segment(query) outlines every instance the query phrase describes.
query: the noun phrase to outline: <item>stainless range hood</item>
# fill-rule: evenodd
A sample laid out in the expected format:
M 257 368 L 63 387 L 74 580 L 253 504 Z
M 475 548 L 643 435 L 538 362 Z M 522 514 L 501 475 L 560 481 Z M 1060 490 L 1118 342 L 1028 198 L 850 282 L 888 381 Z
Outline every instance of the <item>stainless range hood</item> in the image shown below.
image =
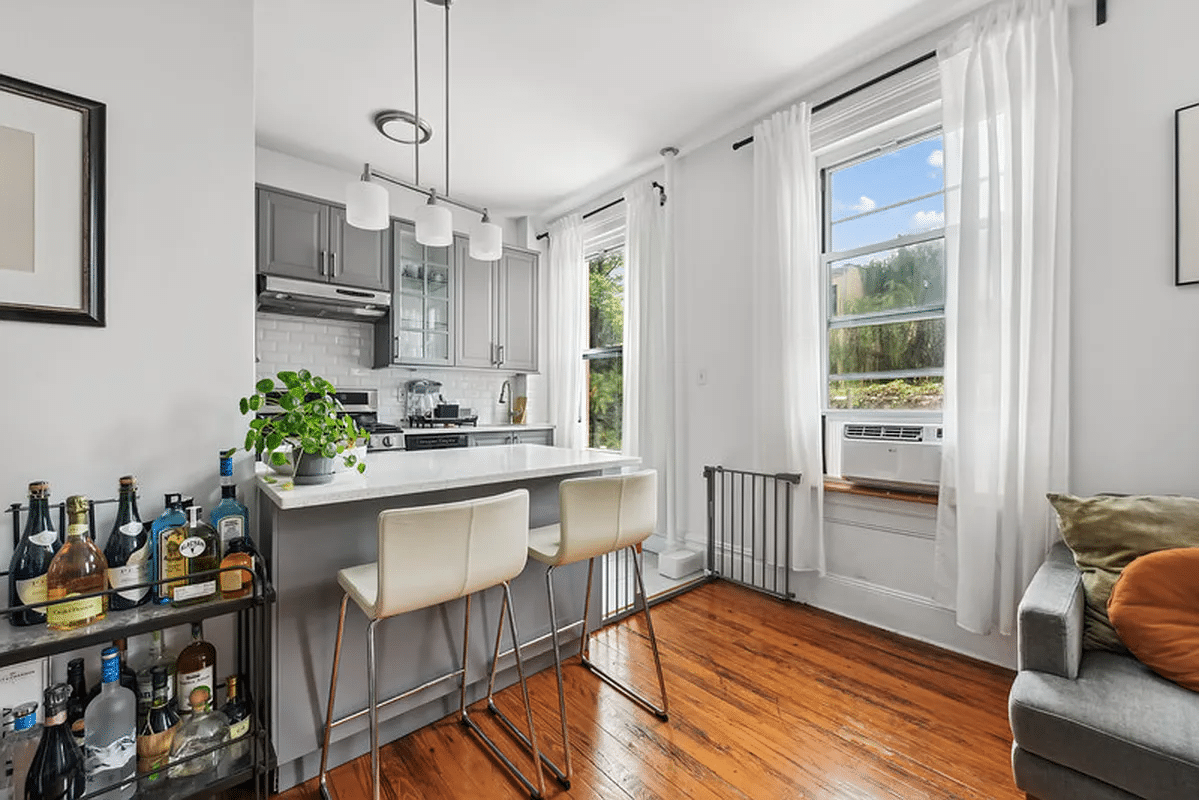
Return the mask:
M 390 308 L 391 294 L 386 292 L 292 279 L 260 274 L 258 278 L 257 310 L 314 318 L 326 318 L 365 322 L 371 322 L 384 316 Z

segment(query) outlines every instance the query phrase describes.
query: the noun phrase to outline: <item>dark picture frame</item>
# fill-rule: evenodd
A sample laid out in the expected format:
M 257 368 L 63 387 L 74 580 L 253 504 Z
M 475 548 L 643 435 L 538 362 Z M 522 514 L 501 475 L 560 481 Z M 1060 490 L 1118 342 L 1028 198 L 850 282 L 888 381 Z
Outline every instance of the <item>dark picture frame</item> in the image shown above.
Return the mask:
M 1199 102 L 1175 110 L 1175 286 L 1199 284 Z
M 16 167 L 29 182 L 25 194 L 28 216 L 16 215 L 10 223 L 26 241 L 25 275 L 18 276 L 22 281 L 38 271 L 41 284 L 28 280 L 31 290 L 13 279 L 17 271 L 7 271 L 0 262 L 0 319 L 103 327 L 105 323 L 105 170 L 106 104 L 5 75 L 0 75 L 0 133 L 8 133 L 11 141 L 27 142 L 25 162 Z M 72 296 L 65 302 L 49 293 L 38 296 L 37 286 L 52 285 Z M 42 247 L 34 258 L 35 242 L 67 242 L 71 247 L 60 251 Z M 46 195 L 57 194 L 54 213 L 43 213 L 47 209 L 35 205 L 35 193 L 39 204 Z M 71 155 L 70 166 L 59 169 L 54 155 L 65 153 Z M 34 141 L 47 141 L 34 159 Z M 81 172 L 73 176 L 76 146 Z M 76 137 L 72 114 L 79 114 L 78 143 Z M 75 210 L 74 184 L 78 184 L 78 214 Z M 20 121 L 26 118 L 39 120 L 35 125 Z M 79 256 L 78 263 L 73 263 L 76 243 Z M 14 108 L 30 113 L 13 114 Z

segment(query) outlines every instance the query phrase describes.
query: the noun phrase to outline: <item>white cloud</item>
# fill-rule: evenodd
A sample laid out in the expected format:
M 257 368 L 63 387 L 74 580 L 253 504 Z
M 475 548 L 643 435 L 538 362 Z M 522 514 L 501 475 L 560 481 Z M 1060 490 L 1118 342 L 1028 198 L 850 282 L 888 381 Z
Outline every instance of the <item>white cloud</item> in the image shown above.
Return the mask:
M 928 164 L 936 168 L 943 168 L 943 150 L 937 149 L 930 153 L 927 160 Z
M 877 204 L 873 199 L 863 195 L 856 204 L 852 205 L 851 209 L 859 213 L 867 212 L 873 210 Z
M 920 232 L 942 227 L 944 226 L 944 213 L 941 211 L 929 210 L 927 211 L 919 211 L 914 214 L 912 218 L 912 228 L 914 232 Z

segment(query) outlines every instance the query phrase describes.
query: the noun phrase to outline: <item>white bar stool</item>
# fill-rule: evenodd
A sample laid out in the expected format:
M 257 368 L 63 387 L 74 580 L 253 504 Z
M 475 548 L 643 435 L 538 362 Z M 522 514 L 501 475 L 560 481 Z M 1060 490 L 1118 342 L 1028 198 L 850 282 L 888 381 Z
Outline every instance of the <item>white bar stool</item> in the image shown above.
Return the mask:
M 378 518 L 378 562 L 341 569 L 336 576 L 345 593 L 341 602 L 320 767 L 320 793 L 325 800 L 331 800 L 326 778 L 331 728 L 362 715 L 362 711 L 334 721 L 333 712 L 347 602 L 352 598 L 368 618 L 367 663 L 373 797 L 380 800 L 380 776 L 374 628 L 382 619 L 465 597 L 465 614 L 462 668 L 383 702 L 385 706 L 448 678 L 460 675 L 460 719 L 537 799 L 545 794 L 545 785 L 520 652 L 515 610 L 507 614 L 512 602 L 509 581 L 523 571 L 527 558 L 529 496 L 527 490 L 519 489 L 501 495 L 453 503 L 382 511 Z M 527 714 L 529 736 L 520 735 L 524 743 L 530 741 L 537 781 L 534 785 L 469 717 L 466 700 L 471 594 L 502 584 L 504 597 L 497 629 L 497 646 L 507 615 Z M 493 660 L 488 701 L 494 688 L 495 664 Z
M 564 769 L 558 767 L 505 716 L 496 707 L 492 699 L 495 672 L 493 668 L 487 706 L 527 748 L 535 752 L 563 785 L 569 788 L 572 771 L 562 672 L 562 663 L 552 578 L 555 568 L 588 559 L 589 567 L 579 654 L 582 665 L 636 703 L 662 720 L 668 720 L 666 691 L 659 651 L 650 616 L 642 574 L 635 548 L 653 533 L 657 520 L 657 473 L 653 469 L 634 473 L 563 480 L 560 485 L 560 523 L 530 530 L 528 552 L 531 557 L 547 565 L 546 584 L 551 623 L 551 633 L 557 678 L 564 757 Z M 661 695 L 661 707 L 655 704 L 590 661 L 588 654 L 589 635 L 587 621 L 596 557 L 624 549 L 629 550 L 634 566 L 636 585 L 645 619 Z

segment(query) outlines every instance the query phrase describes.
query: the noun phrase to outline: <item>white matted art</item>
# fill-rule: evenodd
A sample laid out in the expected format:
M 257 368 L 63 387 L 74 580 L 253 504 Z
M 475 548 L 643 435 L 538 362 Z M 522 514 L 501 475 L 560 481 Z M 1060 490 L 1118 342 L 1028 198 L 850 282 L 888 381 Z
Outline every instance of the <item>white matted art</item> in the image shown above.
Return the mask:
M 104 158 L 105 110 L 104 104 L 0 74 L 0 319 L 104 326 Z
M 1199 284 L 1199 103 L 1178 109 L 1175 114 L 1176 158 L 1176 264 L 1175 285 Z

